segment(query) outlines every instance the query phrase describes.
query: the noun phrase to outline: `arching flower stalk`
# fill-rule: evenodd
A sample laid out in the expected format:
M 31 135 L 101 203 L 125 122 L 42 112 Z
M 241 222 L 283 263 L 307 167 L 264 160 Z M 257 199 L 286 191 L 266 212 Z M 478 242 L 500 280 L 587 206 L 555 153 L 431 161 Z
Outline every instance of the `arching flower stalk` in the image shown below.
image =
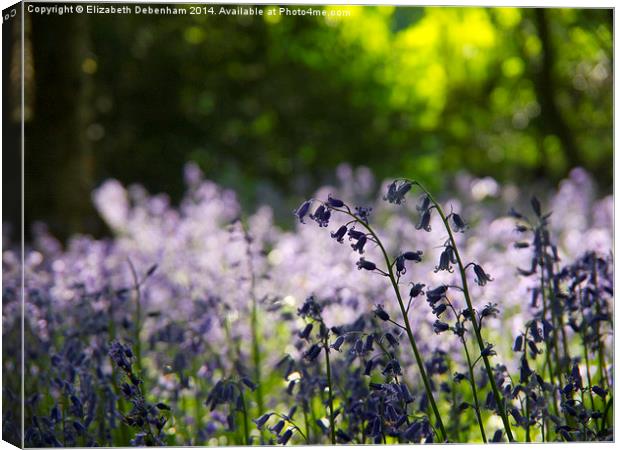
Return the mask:
M 448 234 L 448 239 L 445 249 L 450 248 L 449 254 L 441 259 L 447 264 L 454 261 L 459 270 L 462 286 L 461 286 L 474 333 L 493 393 L 499 414 L 501 418 L 509 441 L 514 441 L 506 409 L 505 401 L 498 388 L 489 359 L 490 355 L 481 333 L 480 328 L 472 302 L 466 274 L 466 269 L 473 264 L 478 284 L 483 286 L 490 278 L 479 265 L 471 263 L 464 266 L 457 246 L 452 227 L 449 221 L 452 216 L 456 231 L 463 231 L 465 224 L 460 216 L 454 221 L 454 213 L 447 215 L 439 204 L 425 187 L 416 181 L 407 179 L 398 179 L 391 184 L 400 186 L 396 192 L 404 192 L 401 196 L 395 195 L 386 199 L 392 203 L 401 204 L 404 196 L 415 185 L 425 194 L 421 204 L 417 208 L 422 214 L 422 220 L 417 228 L 430 231 L 430 213 L 433 208 L 437 211 Z M 405 189 L 403 185 L 409 185 L 409 189 Z
M 357 268 L 377 273 L 388 278 L 393 289 L 402 315 L 403 325 L 398 325 L 406 333 L 416 361 L 428 400 L 430 404 L 442 440 L 447 442 L 448 436 L 435 400 L 430 382 L 410 324 L 407 312 L 407 308 L 403 300 L 398 284 L 401 273 L 404 273 L 404 261 L 420 261 L 421 252 L 406 252 L 392 260 L 389 256 L 385 247 L 369 222 L 370 208 L 359 207 L 355 208 L 355 212 L 341 200 L 335 199 L 330 196 L 326 202 L 314 199 L 304 202 L 295 213 L 301 224 L 306 215 L 314 219 L 322 227 L 327 227 L 332 211 L 341 213 L 352 219 L 343 226 L 350 227 L 348 233 L 349 239 L 358 241 L 351 246 L 355 252 L 363 253 L 363 245 L 359 243 L 373 242 L 378 246 L 384 259 L 385 269 L 379 268 L 375 262 L 367 260 L 362 257 L 357 263 Z M 391 194 L 392 199 L 403 198 L 408 189 L 401 187 Z M 340 243 L 343 235 L 342 226 L 334 236 Z M 309 214 L 312 202 L 320 203 L 314 212 Z M 356 230 L 354 226 L 359 226 L 361 230 Z

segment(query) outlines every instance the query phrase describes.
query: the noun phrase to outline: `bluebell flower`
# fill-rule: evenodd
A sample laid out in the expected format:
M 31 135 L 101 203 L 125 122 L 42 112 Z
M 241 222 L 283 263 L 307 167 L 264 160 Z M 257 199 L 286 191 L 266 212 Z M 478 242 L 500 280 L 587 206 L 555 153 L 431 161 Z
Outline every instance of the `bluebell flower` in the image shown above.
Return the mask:
M 349 240 L 358 240 L 363 236 L 365 236 L 365 233 L 361 231 L 356 230 L 353 228 L 351 228 L 348 232 Z
M 427 195 L 423 195 L 420 200 L 416 206 L 416 210 L 421 213 L 429 210 L 431 203 L 430 197 Z
M 596 385 L 591 387 L 591 390 L 600 397 L 604 399 L 607 395 L 608 394 L 607 390 L 604 389 Z
M 283 420 L 279 420 L 274 426 L 270 427 L 270 431 L 276 434 L 280 434 L 285 425 L 285 421 Z
M 363 269 L 365 270 L 372 271 L 376 269 L 376 267 L 375 263 L 366 260 L 362 257 L 356 264 L 359 270 Z
M 305 218 L 309 211 L 311 205 L 311 201 L 308 200 L 306 201 L 300 205 L 294 213 L 300 223 L 305 223 L 303 219 Z
M 444 250 L 441 254 L 439 264 L 435 267 L 434 272 L 445 270 L 451 273 L 453 272 L 452 264 L 457 262 L 454 255 L 454 252 L 451 246 L 446 246 Z
M 298 315 L 303 318 L 310 317 L 316 320 L 320 320 L 321 318 L 322 306 L 315 300 L 314 296 L 309 296 L 305 301 L 301 308 L 298 309 Z
M 399 344 L 398 340 L 390 333 L 386 333 L 385 336 L 385 337 L 389 344 L 393 347 L 397 347 Z
M 372 207 L 366 207 L 359 206 L 355 207 L 356 214 L 360 220 L 366 223 L 368 223 L 369 217 L 372 211 Z
M 499 309 L 497 308 L 497 304 L 493 303 L 487 303 L 483 308 L 480 313 L 480 317 L 482 318 L 491 317 L 496 317 L 499 312 Z
M 397 275 L 400 276 L 406 273 L 405 260 L 405 258 L 401 255 L 396 258 L 395 262 L 396 270 Z
M 447 305 L 442 303 L 442 304 L 432 308 L 432 313 L 438 317 L 444 312 L 446 311 L 447 307 Z
M 293 431 L 290 427 L 285 432 L 278 437 L 277 442 L 279 444 L 285 445 L 290 439 L 292 437 Z
M 459 383 L 464 380 L 468 378 L 467 377 L 465 374 L 459 372 L 455 372 L 453 376 L 453 381 L 458 384 Z
M 309 217 L 313 220 L 318 223 L 320 227 L 327 227 L 331 216 L 331 211 L 323 205 L 320 205 Z
M 115 341 L 110 345 L 109 354 L 111 358 L 116 364 L 120 368 L 126 372 L 131 372 L 131 365 L 130 358 L 128 358 L 128 354 L 132 354 L 127 352 L 128 348 L 119 342 Z
M 312 361 L 316 359 L 319 355 L 321 352 L 321 347 L 317 344 L 313 344 L 304 354 L 304 358 L 308 360 L 308 361 Z
M 336 239 L 337 242 L 342 243 L 343 243 L 343 239 L 346 234 L 348 230 L 347 226 L 346 225 L 342 225 L 336 232 L 331 232 L 331 237 L 335 239 Z
M 496 430 L 491 440 L 491 442 L 496 443 L 502 442 L 503 432 L 501 429 L 497 429 L 499 430 Z
M 396 359 L 391 359 L 385 366 L 382 372 L 385 376 L 387 374 L 396 375 L 401 375 L 402 372 L 401 367 L 399 363 Z
M 336 340 L 330 347 L 339 352 L 341 347 L 345 341 L 345 337 L 343 336 L 339 336 Z
M 408 251 L 403 253 L 402 255 L 404 259 L 410 261 L 421 262 L 422 260 L 423 251 L 419 250 L 417 251 Z
M 484 271 L 484 270 L 481 266 L 477 264 L 473 264 L 473 269 L 475 273 L 476 277 L 475 281 L 479 286 L 483 286 L 487 284 L 487 282 L 492 281 L 494 280 Z
M 405 383 L 401 383 L 398 385 L 401 393 L 401 396 L 406 405 L 414 401 L 414 399 Z
M 371 334 L 367 336 L 364 345 L 364 352 L 367 353 L 372 352 L 373 350 L 373 348 L 374 336 Z
M 543 341 L 543 337 L 540 332 L 541 331 L 536 321 L 534 319 L 530 324 L 529 328 L 530 332 L 530 335 L 536 343 L 539 343 Z
M 344 202 L 342 200 L 334 198 L 333 198 L 330 193 L 328 196 L 327 204 L 329 207 L 336 208 L 340 208 L 344 206 Z
M 50 414 L 50 418 L 53 422 L 58 423 L 62 420 L 62 416 L 60 410 L 57 405 L 54 405 Z
M 357 242 L 351 245 L 352 249 L 362 254 L 364 253 L 364 247 L 367 241 L 367 238 L 365 234 L 362 234 L 357 241 Z
M 532 373 L 532 371 L 530 368 L 526 357 L 523 355 L 520 362 L 520 382 L 523 383 L 527 383 Z
M 494 349 L 492 344 L 487 344 L 487 345 L 481 353 L 481 354 L 483 357 L 487 357 L 496 355 L 496 353 Z
M 426 230 L 424 231 L 430 232 L 431 230 L 430 222 L 431 218 L 431 214 L 430 210 L 425 210 L 422 214 L 420 222 L 416 225 L 416 229 L 420 230 L 421 229 Z
M 427 298 L 427 302 L 432 305 L 442 299 L 446 293 L 448 288 L 448 286 L 444 285 L 443 285 L 431 290 L 427 290 L 426 293 Z
M 361 339 L 357 339 L 353 347 L 352 352 L 353 353 L 358 355 L 362 355 L 364 352 L 364 343 Z
M 469 227 L 459 214 L 455 213 L 450 213 L 450 217 L 452 221 L 452 229 L 456 232 L 463 232 Z
M 252 422 L 254 422 L 258 428 L 259 430 L 263 428 L 269 419 L 273 414 L 274 413 L 265 413 L 257 419 L 253 419 Z
M 436 334 L 439 334 L 446 331 L 450 328 L 448 324 L 445 323 L 438 320 L 436 320 L 433 325 L 433 329 Z
M 583 389 L 583 383 L 581 375 L 579 369 L 578 365 L 575 362 L 572 367 L 571 373 L 571 377 L 575 384 L 579 389 Z
M 299 337 L 302 339 L 308 339 L 312 330 L 313 326 L 313 324 L 309 323 L 304 328 L 299 334 Z
M 371 359 L 366 362 L 364 370 L 364 375 L 366 376 L 370 376 L 372 369 L 374 365 L 374 360 Z
M 402 181 L 399 185 L 398 181 L 393 181 L 388 187 L 388 192 L 383 198 L 383 200 L 393 204 L 401 204 L 404 200 L 405 195 L 408 193 L 413 184 L 407 181 Z
M 523 335 L 518 335 L 515 340 L 513 347 L 513 351 L 517 352 L 522 351 L 523 345 Z
M 426 285 L 422 283 L 410 283 L 412 286 L 410 290 L 409 295 L 410 298 L 414 298 L 423 293 L 423 289 Z
M 347 433 L 340 429 L 339 429 L 337 430 L 336 431 L 336 436 L 339 442 L 347 443 L 351 441 L 353 439 Z

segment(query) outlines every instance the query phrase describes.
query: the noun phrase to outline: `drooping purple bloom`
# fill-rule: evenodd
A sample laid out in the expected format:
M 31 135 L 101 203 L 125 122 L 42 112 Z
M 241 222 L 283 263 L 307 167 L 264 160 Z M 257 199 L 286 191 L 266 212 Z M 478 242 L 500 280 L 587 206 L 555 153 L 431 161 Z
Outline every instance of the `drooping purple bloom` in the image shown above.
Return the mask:
M 390 318 L 389 314 L 385 311 L 381 305 L 377 305 L 374 311 L 375 315 L 384 321 L 388 321 Z
M 376 267 L 375 263 L 366 260 L 362 257 L 356 264 L 359 270 L 365 269 L 364 270 L 372 271 L 376 269 Z
M 431 218 L 431 214 L 430 210 L 425 210 L 422 215 L 420 221 L 416 227 L 418 230 L 422 229 L 428 232 L 432 231 L 431 230 L 430 222 Z
M 410 298 L 414 298 L 423 293 L 423 289 L 426 285 L 422 283 L 411 283 L 412 286 L 409 293 Z
M 329 194 L 327 202 L 328 206 L 332 208 L 341 208 L 344 206 L 344 202 L 342 200 L 335 198 L 332 197 L 331 194 Z
M 342 243 L 343 243 L 344 236 L 346 235 L 348 229 L 346 225 L 342 225 L 336 232 L 332 232 L 330 233 L 332 238 L 334 238 L 337 242 Z
M 486 285 L 488 281 L 493 281 L 493 278 L 488 274 L 487 274 L 481 266 L 477 264 L 473 264 L 473 269 L 475 273 L 476 277 L 475 283 L 476 282 L 479 286 L 483 286 Z
M 311 201 L 308 200 L 306 201 L 300 205 L 294 213 L 300 223 L 305 223 L 303 219 L 305 218 L 309 211 L 311 205 Z
M 388 187 L 388 193 L 382 198 L 386 201 L 393 204 L 401 204 L 404 200 L 405 196 L 409 191 L 413 185 L 407 181 L 402 181 L 399 185 L 398 181 L 393 181 Z
M 320 205 L 309 217 L 313 220 L 318 223 L 320 227 L 327 227 L 331 216 L 331 211 L 323 205 Z
M 362 234 L 357 241 L 353 244 L 351 244 L 351 246 L 353 250 L 362 254 L 364 253 L 364 247 L 367 242 L 367 238 L 365 234 Z

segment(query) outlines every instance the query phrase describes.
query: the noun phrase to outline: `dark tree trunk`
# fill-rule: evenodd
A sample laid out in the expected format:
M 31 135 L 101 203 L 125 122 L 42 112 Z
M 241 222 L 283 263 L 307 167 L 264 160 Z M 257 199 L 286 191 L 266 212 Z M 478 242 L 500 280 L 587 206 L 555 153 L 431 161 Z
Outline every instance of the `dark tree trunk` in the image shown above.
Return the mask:
M 534 8 L 535 23 L 542 48 L 541 61 L 539 69 L 534 78 L 536 93 L 541 110 L 542 129 L 557 136 L 562 144 L 569 167 L 573 167 L 582 163 L 580 153 L 571 130 L 564 119 L 555 99 L 554 92 L 553 65 L 554 67 L 555 56 L 549 28 L 549 24 L 546 10 L 542 8 Z
M 32 15 L 33 65 L 35 84 L 32 96 L 32 120 L 26 124 L 25 155 L 25 178 L 26 224 L 40 219 L 48 223 L 53 233 L 60 237 L 67 237 L 70 233 L 91 231 L 92 225 L 87 221 L 93 216 L 90 198 L 93 176 L 93 158 L 91 146 L 86 136 L 86 130 L 91 121 L 91 109 L 89 103 L 89 80 L 83 69 L 83 64 L 88 55 L 88 40 L 87 17 L 80 15 L 44 16 Z

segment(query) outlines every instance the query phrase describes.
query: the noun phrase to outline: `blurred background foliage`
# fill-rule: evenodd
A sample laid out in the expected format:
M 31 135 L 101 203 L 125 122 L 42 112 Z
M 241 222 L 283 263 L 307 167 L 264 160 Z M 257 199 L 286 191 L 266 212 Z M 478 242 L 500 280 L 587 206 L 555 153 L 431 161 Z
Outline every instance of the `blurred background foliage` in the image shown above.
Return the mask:
M 348 12 L 348 17 L 216 16 L 89 15 L 52 17 L 29 16 L 27 35 L 31 49 L 32 81 L 27 100 L 26 221 L 45 220 L 61 237 L 76 231 L 105 233 L 90 206 L 90 190 L 110 176 L 127 183 L 141 182 L 152 192 L 167 192 L 175 202 L 183 194 L 182 167 L 187 160 L 196 161 L 210 178 L 237 191 L 246 207 L 269 202 L 286 226 L 294 204 L 333 177 L 336 166 L 343 162 L 370 167 L 379 177 L 406 176 L 420 179 L 439 190 L 460 170 L 521 184 L 543 179 L 553 184 L 578 164 L 593 172 L 604 190 L 612 190 L 612 10 L 597 9 L 554 9 L 391 7 L 325 7 Z

